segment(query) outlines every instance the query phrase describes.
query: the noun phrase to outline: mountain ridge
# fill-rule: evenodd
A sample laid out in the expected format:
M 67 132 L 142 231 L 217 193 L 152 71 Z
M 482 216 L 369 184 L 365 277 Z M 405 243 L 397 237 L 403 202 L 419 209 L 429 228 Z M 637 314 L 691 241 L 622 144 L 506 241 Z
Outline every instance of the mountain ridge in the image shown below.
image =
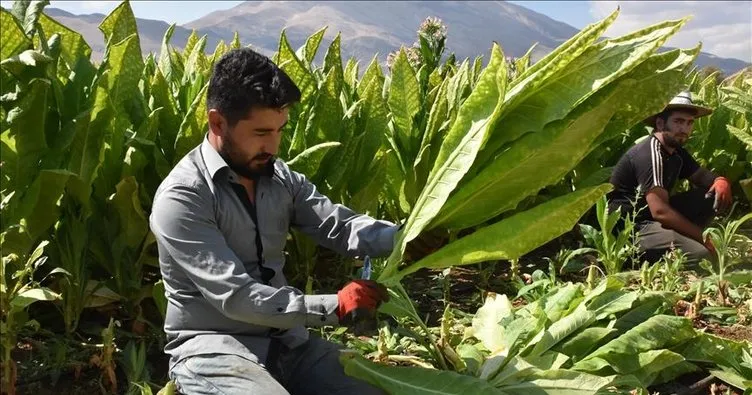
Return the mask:
M 507 56 L 521 57 L 534 43 L 538 43 L 531 57 L 536 61 L 578 32 L 574 27 L 518 5 L 502 1 L 466 2 L 392 2 L 388 13 L 381 2 L 361 2 L 357 1 L 316 3 L 281 1 L 263 1 L 259 2 L 245 2 L 226 10 L 218 10 L 182 25 L 176 25 L 170 43 L 181 49 L 194 28 L 199 36 L 207 35 L 206 51 L 211 54 L 221 39 L 228 44 L 237 30 L 243 44 L 248 44 L 266 55 L 271 55 L 277 48 L 282 29 L 295 49 L 304 43 L 306 38 L 326 25 L 327 31 L 321 45 L 327 47 L 337 33 L 341 31 L 343 59 L 353 56 L 364 62 L 369 62 L 376 54 L 383 63 L 388 53 L 398 49 L 400 45 L 410 46 L 415 40 L 418 27 L 427 16 L 438 16 L 448 26 L 447 52 L 454 52 L 458 59 L 471 58 L 480 55 L 487 57 L 493 42 L 498 42 Z M 100 13 L 77 15 L 56 8 L 45 7 L 46 14 L 82 34 L 92 48 L 94 60 L 100 60 L 104 51 L 103 37 L 97 26 L 106 16 Z M 163 36 L 170 24 L 160 20 L 136 18 L 143 53 L 159 53 Z M 730 75 L 751 64 L 737 59 L 719 57 L 702 51 L 695 62 L 700 67 L 711 65 Z M 672 49 L 664 46 L 661 51 Z

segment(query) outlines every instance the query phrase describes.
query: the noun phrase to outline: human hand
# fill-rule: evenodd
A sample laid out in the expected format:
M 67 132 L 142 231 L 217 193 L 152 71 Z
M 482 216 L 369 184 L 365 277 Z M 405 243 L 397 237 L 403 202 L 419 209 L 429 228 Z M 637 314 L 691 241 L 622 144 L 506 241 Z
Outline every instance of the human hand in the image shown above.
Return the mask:
M 715 201 L 717 204 L 717 208 L 715 204 L 713 209 L 724 211 L 729 208 L 732 202 L 731 183 L 724 177 L 716 177 L 711 187 L 709 188 L 708 193 L 715 193 Z
M 368 317 L 374 316 L 376 310 L 381 303 L 389 300 L 389 295 L 386 287 L 372 280 L 357 279 L 352 281 L 347 284 L 337 293 L 339 305 L 337 312 L 340 322 L 344 324 L 349 324 L 358 316 L 364 315 Z

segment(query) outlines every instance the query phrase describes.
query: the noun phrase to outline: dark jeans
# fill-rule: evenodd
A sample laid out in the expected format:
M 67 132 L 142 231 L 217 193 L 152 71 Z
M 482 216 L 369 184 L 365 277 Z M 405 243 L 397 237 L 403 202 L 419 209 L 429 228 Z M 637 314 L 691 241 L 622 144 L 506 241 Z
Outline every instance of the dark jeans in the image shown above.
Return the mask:
M 638 224 L 637 229 L 640 233 L 639 246 L 642 254 L 641 259 L 652 263 L 657 261 L 672 248 L 680 249 L 686 256 L 688 264 L 693 265 L 704 259 L 710 259 L 711 255 L 704 245 L 671 229 L 666 228 L 656 221 L 645 221 Z M 699 189 L 693 189 L 670 197 L 670 205 L 687 219 L 703 229 L 707 227 L 714 217 L 713 198 L 708 199 L 704 197 L 706 191 Z

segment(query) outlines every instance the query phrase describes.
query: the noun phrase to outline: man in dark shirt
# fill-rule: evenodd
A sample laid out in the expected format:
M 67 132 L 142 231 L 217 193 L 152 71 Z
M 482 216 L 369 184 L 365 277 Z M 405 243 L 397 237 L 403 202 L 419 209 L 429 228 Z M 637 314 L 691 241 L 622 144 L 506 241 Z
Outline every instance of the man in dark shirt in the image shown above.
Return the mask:
M 620 159 L 613 171 L 610 182 L 615 186 L 608 196 L 610 210 L 620 209 L 623 215 L 638 210 L 635 220 L 636 228 L 639 233 L 639 247 L 644 259 L 654 262 L 671 248 L 679 249 L 685 254 L 689 263 L 696 263 L 705 258 L 714 258 L 715 249 L 710 239 L 703 237 L 703 231 L 713 218 L 714 209 L 725 210 L 732 202 L 730 183 L 725 177 L 718 176 L 700 166 L 683 147 L 691 134 L 694 119 L 711 114 L 713 110 L 693 104 L 690 92 L 685 91 L 674 97 L 663 111 L 646 119 L 645 123 L 654 128 L 653 133 L 632 147 Z M 670 196 L 671 191 L 679 179 L 686 179 L 694 186 L 689 191 Z M 707 192 L 716 198 L 706 197 Z

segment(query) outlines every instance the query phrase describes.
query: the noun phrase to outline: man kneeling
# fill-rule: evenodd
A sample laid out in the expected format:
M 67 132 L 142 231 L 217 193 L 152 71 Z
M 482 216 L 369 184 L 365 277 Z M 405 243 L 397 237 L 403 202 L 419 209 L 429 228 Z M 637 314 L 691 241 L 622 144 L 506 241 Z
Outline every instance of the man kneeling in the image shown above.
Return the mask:
M 685 255 L 689 264 L 697 264 L 701 259 L 715 259 L 715 249 L 710 238 L 703 238 L 703 230 L 708 226 L 714 215 L 714 209 L 726 210 L 732 201 L 730 183 L 725 177 L 718 176 L 699 165 L 683 147 L 691 136 L 694 119 L 711 114 L 711 109 L 693 104 L 690 93 L 685 91 L 674 97 L 663 111 L 648 118 L 645 123 L 655 128 L 650 136 L 629 149 L 620 159 L 613 171 L 610 182 L 615 186 L 608 196 L 610 211 L 620 208 L 622 214 L 630 213 L 639 187 L 640 195 L 636 201 L 637 209 L 642 208 L 635 217 L 636 229 L 639 233 L 639 247 L 644 259 L 654 263 L 671 248 L 680 249 Z M 670 192 L 679 179 L 686 179 L 694 186 L 689 191 L 670 196 Z M 709 193 L 716 198 L 705 197 Z

